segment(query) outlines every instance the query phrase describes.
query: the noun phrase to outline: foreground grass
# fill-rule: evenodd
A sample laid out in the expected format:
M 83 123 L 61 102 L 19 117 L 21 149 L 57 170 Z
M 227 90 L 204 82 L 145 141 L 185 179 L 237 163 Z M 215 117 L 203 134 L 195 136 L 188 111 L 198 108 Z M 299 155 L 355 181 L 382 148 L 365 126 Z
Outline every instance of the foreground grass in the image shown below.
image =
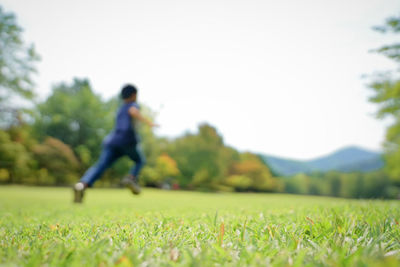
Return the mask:
M 400 266 L 400 203 L 396 201 L 363 201 L 289 195 L 261 194 L 216 194 L 146 190 L 138 197 L 132 197 L 126 189 L 95 189 L 88 191 L 83 205 L 72 204 L 70 188 L 8 187 L 0 187 L 0 265 L 11 266 L 167 266 L 248 266 Z

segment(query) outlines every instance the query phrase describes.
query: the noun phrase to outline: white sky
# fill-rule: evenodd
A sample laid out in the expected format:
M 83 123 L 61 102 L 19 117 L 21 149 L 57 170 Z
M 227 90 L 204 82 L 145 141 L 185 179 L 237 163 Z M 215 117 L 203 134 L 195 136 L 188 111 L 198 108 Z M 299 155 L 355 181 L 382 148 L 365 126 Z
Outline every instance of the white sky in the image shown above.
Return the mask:
M 396 41 L 395 36 L 383 35 L 372 30 L 371 26 L 382 25 L 385 19 L 400 12 L 400 1 L 396 0 L 263 0 L 174 0 L 112 1 L 90 0 L 2 0 L 3 9 L 16 13 L 18 23 L 25 29 L 23 37 L 28 42 L 33 42 L 43 59 L 38 65 L 37 92 L 42 99 L 49 95 L 52 84 L 63 81 L 70 83 L 74 77 L 89 79 L 95 91 L 106 99 L 119 93 L 121 86 L 128 82 L 138 85 L 140 101 L 159 112 L 157 121 L 161 126 L 156 133 L 161 136 L 176 137 L 188 130 L 194 131 L 200 122 L 208 122 L 217 127 L 227 144 L 238 149 L 300 159 L 307 159 L 323 155 L 348 145 L 356 145 L 379 151 L 384 135 L 386 122 L 379 121 L 372 116 L 377 107 L 366 100 L 371 92 L 365 85 L 367 81 L 360 76 L 378 71 L 397 67 L 382 56 L 370 53 L 369 50 Z

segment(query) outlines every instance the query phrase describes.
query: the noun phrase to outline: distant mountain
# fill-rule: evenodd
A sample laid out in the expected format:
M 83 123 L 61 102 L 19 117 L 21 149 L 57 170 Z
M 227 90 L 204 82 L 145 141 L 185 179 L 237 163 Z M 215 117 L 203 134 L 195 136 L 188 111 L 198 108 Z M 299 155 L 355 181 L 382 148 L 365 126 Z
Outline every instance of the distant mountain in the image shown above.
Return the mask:
M 287 159 L 268 155 L 259 155 L 267 165 L 271 168 L 273 172 L 281 175 L 288 176 L 300 173 L 309 173 L 317 171 L 324 172 L 334 170 L 344 172 L 350 172 L 354 171 L 367 172 L 379 169 L 383 167 L 382 155 L 380 153 L 371 151 L 361 148 L 352 146 L 341 149 L 326 156 L 311 160 L 305 161 Z

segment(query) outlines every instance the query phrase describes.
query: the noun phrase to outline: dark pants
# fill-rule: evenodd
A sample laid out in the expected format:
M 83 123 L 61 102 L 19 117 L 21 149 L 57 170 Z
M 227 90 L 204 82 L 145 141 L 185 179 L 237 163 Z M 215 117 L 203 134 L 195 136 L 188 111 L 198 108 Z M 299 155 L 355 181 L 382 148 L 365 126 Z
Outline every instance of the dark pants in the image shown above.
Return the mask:
M 139 145 L 125 146 L 125 147 L 105 145 L 103 148 L 101 155 L 99 159 L 95 165 L 88 169 L 80 181 L 87 184 L 88 186 L 92 186 L 95 181 L 99 179 L 106 170 L 119 158 L 126 155 L 135 162 L 135 166 L 131 167 L 130 173 L 137 178 L 141 169 L 145 163 L 145 159 Z

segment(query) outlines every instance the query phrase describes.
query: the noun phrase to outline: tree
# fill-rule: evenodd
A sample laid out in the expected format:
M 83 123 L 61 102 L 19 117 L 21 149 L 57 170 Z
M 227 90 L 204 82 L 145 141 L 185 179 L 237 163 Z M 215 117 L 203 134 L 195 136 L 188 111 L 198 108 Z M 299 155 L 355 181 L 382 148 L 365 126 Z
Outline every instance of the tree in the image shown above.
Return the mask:
M 36 119 L 34 125 L 35 132 L 40 140 L 44 140 L 48 136 L 56 138 L 68 145 L 78 154 L 81 161 L 87 166 L 93 163 L 99 155 L 101 148 L 101 143 L 104 137 L 113 127 L 115 112 L 118 104 L 111 101 L 106 103 L 97 95 L 93 91 L 88 80 L 84 79 L 75 79 L 71 85 L 63 83 L 55 86 L 51 95 L 42 103 L 38 104 L 36 112 Z
M 164 153 L 157 158 L 156 168 L 160 174 L 161 177 L 165 179 L 165 178 L 174 177 L 178 175 L 179 174 L 179 170 L 177 167 L 176 161 L 171 158 L 168 154 Z
M 284 183 L 285 181 L 285 192 L 299 194 L 309 194 L 311 185 L 311 180 L 309 176 L 305 174 L 301 173 L 297 174 L 292 177 L 289 177 L 285 178 Z
M 393 181 L 400 185 L 400 101 L 400 69 L 395 70 L 395 71 L 378 74 L 374 81 L 370 85 L 374 92 L 374 96 L 370 97 L 370 101 L 379 105 L 379 109 L 377 113 L 377 118 L 391 117 L 393 120 L 393 124 L 387 129 L 386 136 L 386 140 L 384 145 L 386 166 L 386 171 Z M 395 43 L 390 45 L 386 45 L 376 50 L 376 52 L 382 54 L 400 64 L 400 43 Z M 400 33 L 400 16 L 387 19 L 385 25 L 374 28 L 377 30 L 384 33 L 390 32 L 393 33 Z
M 264 191 L 273 191 L 277 187 L 275 179 L 273 178 L 269 169 L 262 161 L 258 156 L 251 153 L 244 153 L 240 155 L 240 161 L 233 164 L 230 171 L 231 175 L 227 178 L 228 184 L 232 184 L 232 182 L 240 182 L 240 186 L 235 188 L 240 189 L 244 189 Z M 247 187 L 243 186 L 247 183 Z
M 161 186 L 164 181 L 169 183 L 173 181 L 171 180 L 176 177 L 180 173 L 175 160 L 171 158 L 168 154 L 164 153 L 157 157 L 155 166 L 146 166 L 143 170 L 141 177 L 144 181 L 146 185 L 155 186 Z
M 3 123 L 8 121 L 12 124 L 14 120 L 18 119 L 19 113 L 14 106 L 9 106 L 8 103 L 10 103 L 9 99 L 13 97 L 21 97 L 21 98 L 30 100 L 34 97 L 33 89 L 34 85 L 32 77 L 32 74 L 36 72 L 35 64 L 39 59 L 33 45 L 26 45 L 21 38 L 22 28 L 17 24 L 15 15 L 12 13 L 6 13 L 0 5 L 0 90 L 0 118 Z
M 218 134 L 215 128 L 207 124 L 203 124 L 199 126 L 198 133 L 194 134 L 189 133 L 173 141 L 168 150 L 168 154 L 176 161 L 181 174 L 178 178 L 181 186 L 186 186 L 194 188 L 208 188 L 212 186 L 224 177 L 226 168 L 221 166 L 224 162 L 220 159 L 225 159 L 225 165 L 229 162 L 229 157 L 234 156 L 234 153 L 227 153 L 231 151 L 225 151 L 225 148 L 222 137 Z

